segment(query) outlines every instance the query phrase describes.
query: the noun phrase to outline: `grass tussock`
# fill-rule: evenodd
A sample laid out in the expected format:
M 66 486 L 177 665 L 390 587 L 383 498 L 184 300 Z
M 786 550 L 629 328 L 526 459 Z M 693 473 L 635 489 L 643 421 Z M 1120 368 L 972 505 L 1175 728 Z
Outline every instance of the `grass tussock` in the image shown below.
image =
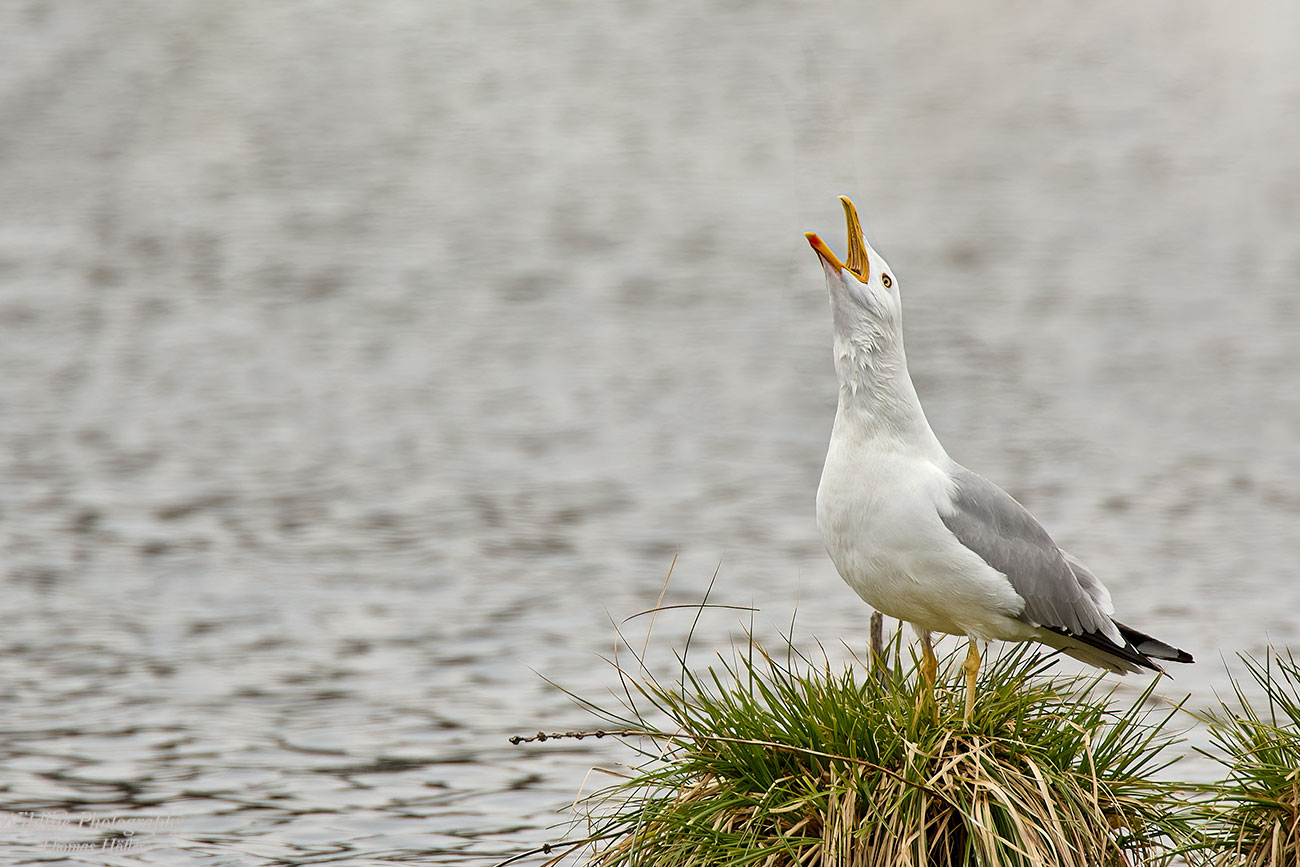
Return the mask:
M 919 686 L 914 664 L 870 671 L 859 665 L 834 670 L 828 662 L 813 662 L 787 646 L 781 655 L 769 655 L 752 643 L 700 672 L 682 665 L 670 683 L 657 679 L 642 665 L 619 669 L 626 697 L 616 710 L 582 702 L 643 756 L 622 782 L 585 800 L 588 847 L 572 849 L 599 867 L 698 867 L 727 864 L 763 867 L 915 867 L 969 865 L 1061 865 L 1130 867 L 1168 862 L 1170 839 L 1187 835 L 1187 819 L 1172 788 L 1151 778 L 1172 761 L 1163 751 L 1175 741 L 1163 731 L 1174 710 L 1148 711 L 1151 689 L 1122 709 L 1091 680 L 1052 678 L 1050 661 L 1029 648 L 1017 648 L 984 666 L 972 719 L 963 720 L 963 691 L 942 684 L 932 702 Z
M 1281 656 L 1270 651 L 1263 662 L 1242 655 L 1248 674 L 1265 693 L 1268 708 L 1260 710 L 1253 705 L 1238 682 L 1234 680 L 1235 707 L 1221 701 L 1219 709 L 1205 716 L 1214 750 L 1201 752 L 1227 766 L 1226 779 L 1209 788 L 1214 797 L 1208 806 L 1201 828 L 1205 851 L 1210 854 L 1206 863 L 1239 867 L 1295 867 L 1300 864 L 1300 664 L 1289 650 Z

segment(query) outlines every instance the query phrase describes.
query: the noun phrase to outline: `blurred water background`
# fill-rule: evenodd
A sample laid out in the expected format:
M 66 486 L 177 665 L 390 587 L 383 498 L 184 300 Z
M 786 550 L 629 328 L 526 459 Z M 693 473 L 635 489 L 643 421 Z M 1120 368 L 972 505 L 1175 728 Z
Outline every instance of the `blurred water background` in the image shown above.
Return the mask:
M 905 293 L 910 364 L 933 426 L 954 457 L 1004 485 L 1110 585 L 1123 618 L 1197 655 L 1162 692 L 1205 707 L 1228 684 L 1221 657 L 1300 641 L 1300 449 L 1300 12 L 1293 3 L 889 4 L 834 2 L 599 3 L 15 0 L 0 6 L 0 771 L 0 859 L 63 864 L 491 863 L 551 839 L 591 767 L 631 758 L 608 743 L 509 745 L 508 735 L 591 724 L 543 675 L 583 694 L 605 696 L 614 622 L 653 605 L 675 556 L 669 602 L 696 602 L 718 569 L 714 600 L 758 607 L 753 627 L 768 638 L 795 621 L 795 641 L 842 655 L 865 640 L 867 611 L 833 572 L 814 527 L 813 499 L 836 399 L 822 274 L 800 233 L 813 229 L 843 250 L 839 193 L 851 194 Z M 727 610 L 702 617 L 691 648 L 701 661 L 740 632 L 749 616 Z M 691 614 L 660 614 L 651 653 L 680 648 Z

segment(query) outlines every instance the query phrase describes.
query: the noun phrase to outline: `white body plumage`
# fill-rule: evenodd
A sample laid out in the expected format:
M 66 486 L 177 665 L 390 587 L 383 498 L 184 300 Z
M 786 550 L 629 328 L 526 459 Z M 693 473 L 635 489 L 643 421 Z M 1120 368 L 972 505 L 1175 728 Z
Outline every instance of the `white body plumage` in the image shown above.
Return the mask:
M 827 550 L 841 577 L 868 605 L 921 629 L 985 639 L 1025 640 L 1038 631 L 1015 618 L 1025 606 L 1005 577 L 959 543 L 938 516 L 951 504 L 950 459 L 932 438 L 923 450 L 860 423 L 852 394 L 843 391 L 817 495 L 817 521 Z

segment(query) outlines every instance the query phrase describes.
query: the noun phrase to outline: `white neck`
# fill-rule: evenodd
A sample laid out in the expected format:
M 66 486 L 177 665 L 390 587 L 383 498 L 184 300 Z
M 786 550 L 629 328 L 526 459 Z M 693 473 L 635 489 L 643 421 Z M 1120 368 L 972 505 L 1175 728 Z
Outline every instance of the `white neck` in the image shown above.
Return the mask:
M 868 332 L 857 330 L 847 337 L 837 333 L 834 340 L 835 365 L 840 385 L 834 432 L 873 441 L 881 447 L 920 452 L 936 460 L 948 458 L 946 453 L 930 428 L 908 372 L 901 333 Z

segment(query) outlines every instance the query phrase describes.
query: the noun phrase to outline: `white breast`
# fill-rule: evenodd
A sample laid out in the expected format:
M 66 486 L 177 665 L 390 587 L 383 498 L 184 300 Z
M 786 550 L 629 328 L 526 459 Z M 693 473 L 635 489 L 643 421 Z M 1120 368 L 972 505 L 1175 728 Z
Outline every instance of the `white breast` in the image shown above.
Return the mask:
M 982 638 L 1024 639 L 1033 630 L 1013 618 L 1025 605 L 1004 576 L 958 542 L 939 517 L 939 506 L 951 496 L 946 454 L 924 454 L 894 439 L 875 439 L 851 435 L 838 425 L 829 448 L 817 496 L 818 524 L 830 557 L 844 580 L 871 606 L 890 616 L 908 621 L 923 629 Z

